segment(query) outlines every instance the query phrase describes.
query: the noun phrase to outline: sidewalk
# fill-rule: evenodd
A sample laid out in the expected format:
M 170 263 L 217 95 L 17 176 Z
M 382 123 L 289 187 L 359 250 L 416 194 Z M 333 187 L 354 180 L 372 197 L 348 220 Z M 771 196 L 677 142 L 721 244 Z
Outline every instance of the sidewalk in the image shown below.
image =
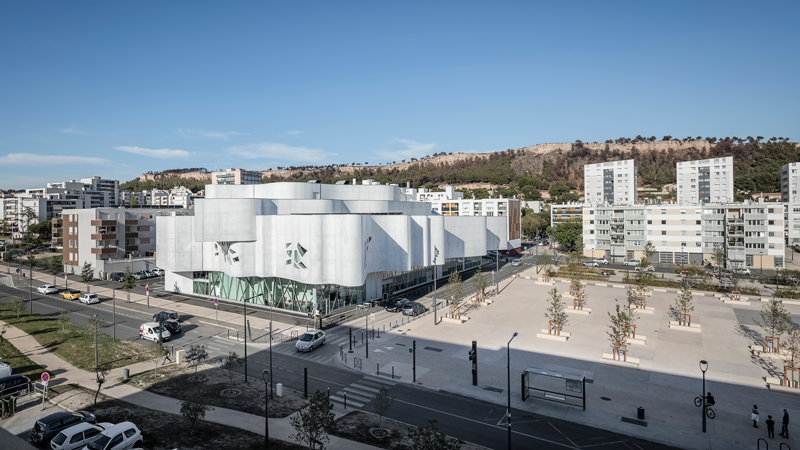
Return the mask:
M 30 359 L 45 369 L 51 376 L 51 384 L 75 383 L 94 392 L 97 388 L 94 373 L 81 370 L 76 368 L 40 346 L 34 338 L 15 327 L 9 326 L 5 338 Z M 118 381 L 123 375 L 123 368 L 111 370 L 107 378 L 107 382 L 101 390 L 104 395 L 152 409 L 180 415 L 180 405 L 178 400 L 138 389 Z M 206 414 L 205 421 L 212 422 L 241 429 L 258 434 L 263 434 L 265 426 L 263 417 L 224 408 L 217 407 Z M 269 420 L 270 437 L 290 442 L 294 442 L 289 436 L 295 432 L 290 424 L 290 417 Z M 341 450 L 347 449 L 366 450 L 378 448 L 330 435 L 330 442 L 327 448 Z M 154 362 L 142 362 L 128 367 L 131 374 L 139 373 L 154 368 Z M 338 417 L 342 412 L 335 411 Z
M 703 325 L 701 334 L 669 329 L 667 311 L 676 296 L 671 292 L 655 292 L 646 302 L 655 309 L 654 314 L 642 314 L 637 324 L 640 333 L 647 336 L 646 345 L 628 345 L 632 356 L 641 359 L 638 368 L 601 358 L 607 346 L 608 310 L 613 308 L 615 297 L 624 301 L 624 290 L 607 286 L 587 285 L 591 315 L 570 314 L 570 307 L 565 309 L 570 319 L 565 331 L 573 333 L 566 343 L 539 338 L 535 334 L 548 323 L 544 315 L 548 287 L 534 284 L 534 280 L 518 278 L 501 284 L 501 293 L 492 304 L 479 307 L 462 325 L 442 322 L 434 326 L 432 315 L 425 316 L 387 332 L 371 342 L 369 358 L 365 359 L 365 345 L 358 344 L 342 365 L 359 373 L 375 376 L 380 363 L 380 376 L 390 378 L 394 370 L 394 382 L 412 383 L 412 340 L 416 340 L 416 384 L 420 388 L 447 392 L 506 406 L 508 392 L 507 342 L 515 330 L 520 333 L 510 346 L 512 407 L 682 448 L 699 449 L 735 449 L 754 448 L 758 437 L 766 438 L 765 420 L 770 413 L 779 425 L 782 408 L 788 408 L 790 416 L 800 416 L 800 390 L 797 395 L 774 392 L 765 388 L 763 361 L 753 360 L 748 348 L 749 337 L 738 334 L 738 325 L 752 323 L 751 317 L 758 314 L 761 303 L 745 306 L 726 304 L 714 296 L 696 297 L 693 317 Z M 587 380 L 586 409 L 532 398 L 522 402 L 520 374 L 528 366 L 583 375 Z M 717 398 L 716 419 L 707 421 L 708 433 L 700 432 L 701 411 L 691 403 L 702 387 L 697 361 L 708 359 L 710 368 L 705 387 Z M 472 339 L 478 342 L 478 386 L 473 386 L 468 355 Z M 761 414 L 760 429 L 754 430 L 748 418 L 753 403 L 758 404 Z M 645 427 L 622 419 L 635 419 L 638 405 L 646 408 Z M 791 440 L 772 440 L 775 446 L 783 442 L 796 449 L 795 425 L 790 425 Z M 361 358 L 362 370 L 354 369 L 354 357 Z M 567 284 L 557 282 L 556 286 L 563 295 Z M 554 391 L 564 392 L 563 380 Z

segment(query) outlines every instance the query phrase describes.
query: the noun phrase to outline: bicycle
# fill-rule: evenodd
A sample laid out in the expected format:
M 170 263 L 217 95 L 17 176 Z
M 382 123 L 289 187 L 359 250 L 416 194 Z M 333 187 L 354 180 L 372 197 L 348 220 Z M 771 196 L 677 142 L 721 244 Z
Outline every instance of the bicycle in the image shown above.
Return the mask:
M 711 408 L 712 404 L 705 403 L 705 412 L 706 416 L 710 419 L 714 419 L 715 415 L 715 412 Z M 700 407 L 704 403 L 704 399 L 699 396 L 695 398 L 694 402 L 696 407 Z

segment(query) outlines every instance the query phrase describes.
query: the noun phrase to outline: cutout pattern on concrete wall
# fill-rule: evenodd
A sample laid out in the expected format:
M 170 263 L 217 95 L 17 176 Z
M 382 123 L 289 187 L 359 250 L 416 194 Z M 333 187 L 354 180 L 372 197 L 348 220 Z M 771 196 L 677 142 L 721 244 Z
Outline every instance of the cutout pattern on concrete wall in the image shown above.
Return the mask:
M 286 243 L 286 254 L 291 259 L 287 259 L 285 263 L 287 265 L 293 265 L 294 268 L 307 269 L 307 266 L 303 263 L 303 258 L 308 251 L 299 243 Z

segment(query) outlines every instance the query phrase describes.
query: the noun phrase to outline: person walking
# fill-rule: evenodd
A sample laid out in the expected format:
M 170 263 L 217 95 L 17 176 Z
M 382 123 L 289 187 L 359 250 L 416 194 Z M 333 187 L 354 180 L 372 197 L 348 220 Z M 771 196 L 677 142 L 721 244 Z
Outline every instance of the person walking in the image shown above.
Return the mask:
M 168 348 L 165 345 L 163 348 L 165 355 L 164 360 L 161 365 L 165 365 L 168 360 L 169 360 L 170 363 L 172 363 L 172 361 L 170 357 L 170 353 Z
M 768 419 L 765 422 L 767 426 L 768 434 L 768 438 L 773 439 L 774 439 L 774 425 L 775 423 L 771 415 L 768 415 Z
M 789 416 L 788 412 L 785 408 L 783 411 L 784 413 L 782 421 L 782 430 L 780 434 L 783 438 L 788 439 L 789 437 L 788 428 L 789 420 Z
M 753 427 L 758 428 L 759 428 L 757 424 L 759 419 L 759 413 L 757 409 L 757 405 L 754 405 L 752 411 L 751 418 L 753 421 Z

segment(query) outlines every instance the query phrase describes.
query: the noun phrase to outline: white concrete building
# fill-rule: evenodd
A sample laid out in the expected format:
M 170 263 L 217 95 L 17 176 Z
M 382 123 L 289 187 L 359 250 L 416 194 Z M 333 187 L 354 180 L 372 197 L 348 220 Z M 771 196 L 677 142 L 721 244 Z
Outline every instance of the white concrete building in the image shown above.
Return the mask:
M 800 175 L 797 170 L 800 168 L 800 163 L 796 162 L 792 163 L 786 164 L 781 167 L 781 202 L 789 202 L 796 203 L 798 200 L 798 179 Z
M 521 203 L 521 207 L 523 208 L 527 208 L 531 209 L 536 213 L 541 213 L 544 209 L 544 202 L 542 201 L 522 201 Z
M 724 157 L 680 162 L 676 163 L 677 181 L 677 199 L 679 205 L 688 205 L 714 203 L 728 203 L 734 201 L 733 180 L 733 157 Z
M 614 161 L 584 165 L 584 176 L 585 202 L 595 204 L 608 204 L 621 205 L 634 204 L 637 200 L 637 191 L 638 173 L 634 160 Z
M 262 293 L 250 302 L 301 313 L 318 308 L 322 314 L 370 299 L 393 296 L 433 279 L 435 269 L 437 278 L 479 265 L 489 249 L 495 249 L 499 238 L 501 248 L 507 248 L 509 240 L 507 218 L 495 216 L 452 217 L 434 214 L 429 203 L 406 201 L 399 187 L 376 185 L 335 185 L 308 183 L 272 183 L 255 185 L 207 185 L 205 198 L 195 203 L 193 216 L 157 217 L 157 265 L 166 271 L 167 289 L 241 302 Z

